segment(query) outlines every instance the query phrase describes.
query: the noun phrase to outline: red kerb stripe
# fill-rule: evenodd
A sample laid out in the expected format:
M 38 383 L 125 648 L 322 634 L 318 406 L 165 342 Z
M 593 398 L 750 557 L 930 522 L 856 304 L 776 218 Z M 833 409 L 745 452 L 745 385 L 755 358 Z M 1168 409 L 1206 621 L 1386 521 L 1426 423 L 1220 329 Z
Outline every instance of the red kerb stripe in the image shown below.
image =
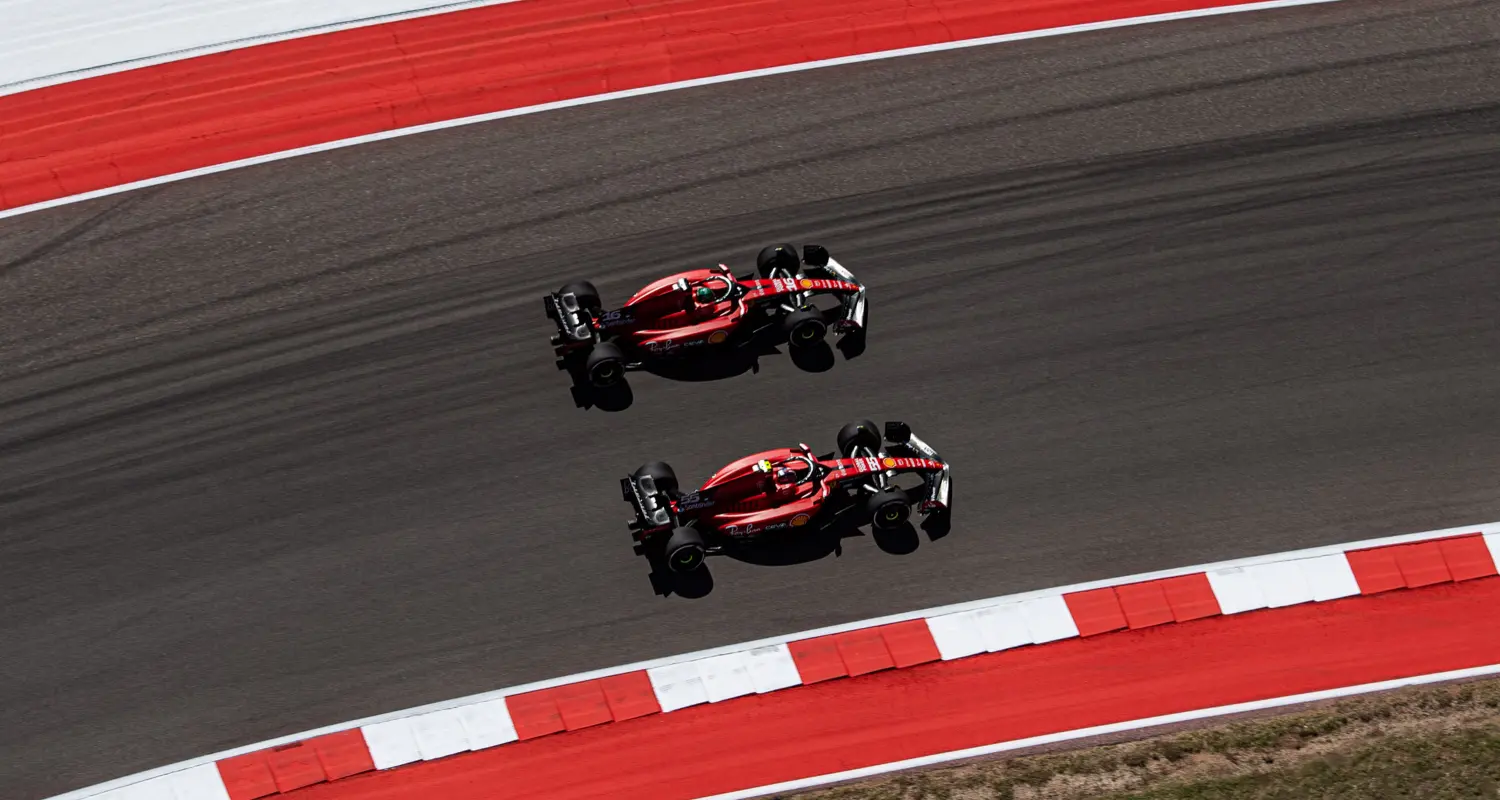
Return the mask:
M 795 0 L 525 0 L 510 3 L 271 43 L 117 73 L 0 97 L 0 210 L 267 154 L 412 126 L 671 82 L 906 47 L 1223 5 L 1212 0 L 1114 0 L 1086 4 L 1056 0 L 842 0 L 838 3 Z
M 1092 636 L 1127 627 L 1127 622 L 1114 589 L 1110 587 L 1065 594 L 1064 598 L 1081 636 Z

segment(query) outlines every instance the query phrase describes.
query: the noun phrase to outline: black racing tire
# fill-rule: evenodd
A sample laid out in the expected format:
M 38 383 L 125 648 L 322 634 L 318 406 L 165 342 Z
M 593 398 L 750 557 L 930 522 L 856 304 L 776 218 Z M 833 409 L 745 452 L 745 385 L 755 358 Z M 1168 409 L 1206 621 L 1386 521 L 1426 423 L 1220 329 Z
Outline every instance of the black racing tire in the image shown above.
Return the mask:
M 783 329 L 788 337 L 789 345 L 793 347 L 805 347 L 818 344 L 826 338 L 828 326 L 821 313 L 815 309 L 801 309 L 790 314 L 783 319 Z
M 584 366 L 584 370 L 590 384 L 599 388 L 607 388 L 617 385 L 625 379 L 625 367 L 624 354 L 618 346 L 610 342 L 602 342 L 593 346 L 588 353 Z
M 884 491 L 871 496 L 865 504 L 870 517 L 870 525 L 879 530 L 892 530 L 905 524 L 911 517 L 911 505 L 904 493 L 896 491 Z
M 665 543 L 663 553 L 669 570 L 676 573 L 684 573 L 693 572 L 703 567 L 706 555 L 703 538 L 700 532 L 691 527 L 681 527 L 674 529 Z
M 675 499 L 678 494 L 679 484 L 674 470 L 667 463 L 658 461 L 644 464 L 632 473 L 632 480 L 636 481 L 643 476 L 650 476 L 657 490 Z
M 770 278 L 778 268 L 790 275 L 794 275 L 798 273 L 801 262 L 794 245 L 784 243 L 765 247 L 761 250 L 757 258 L 757 271 L 761 278 Z
M 571 293 L 575 295 L 580 307 L 596 312 L 602 309 L 602 304 L 599 292 L 590 281 L 576 281 L 567 284 L 560 289 L 558 293 L 560 295 Z
M 880 430 L 872 420 L 862 420 L 846 424 L 839 432 L 836 439 L 839 453 L 845 458 L 851 458 L 854 451 L 857 447 L 863 447 L 873 451 L 878 451 L 882 442 L 882 435 Z

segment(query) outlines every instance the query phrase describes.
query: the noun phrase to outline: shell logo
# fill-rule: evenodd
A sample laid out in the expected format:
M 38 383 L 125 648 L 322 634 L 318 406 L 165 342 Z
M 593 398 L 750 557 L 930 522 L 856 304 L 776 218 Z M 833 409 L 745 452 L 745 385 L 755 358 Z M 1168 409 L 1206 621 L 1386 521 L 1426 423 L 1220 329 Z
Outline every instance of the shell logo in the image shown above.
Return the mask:
M 887 468 L 894 468 L 898 462 L 893 458 L 888 457 L 883 460 L 882 464 Z
M 802 279 L 800 282 L 801 287 L 805 289 L 810 288 L 814 285 L 810 279 Z
M 708 342 L 712 344 L 717 344 L 721 343 L 727 339 L 727 332 L 721 330 L 715 332 L 708 337 Z
M 790 519 L 790 524 L 794 527 L 800 527 L 805 525 L 810 520 L 809 515 L 805 514 L 799 514 Z

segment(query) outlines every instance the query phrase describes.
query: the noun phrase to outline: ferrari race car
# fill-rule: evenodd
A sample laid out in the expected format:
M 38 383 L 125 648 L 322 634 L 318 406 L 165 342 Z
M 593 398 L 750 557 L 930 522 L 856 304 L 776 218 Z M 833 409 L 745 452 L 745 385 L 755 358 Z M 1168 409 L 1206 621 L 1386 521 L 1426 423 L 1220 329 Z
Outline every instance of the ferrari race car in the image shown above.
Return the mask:
M 951 500 L 950 466 L 903 422 L 886 422 L 883 437 L 873 422 L 866 420 L 846 424 L 837 437 L 837 452 L 816 456 L 806 444 L 746 456 L 722 468 L 695 491 L 682 492 L 671 466 L 661 462 L 646 463 L 621 481 L 622 495 L 636 513 L 630 524 L 638 553 L 678 574 L 702 569 L 706 557 L 752 542 L 785 535 L 809 535 L 840 523 L 891 531 L 907 524 L 914 506 L 926 517 L 949 513 Z M 898 485 L 899 479 L 918 475 L 922 482 L 906 489 Z
M 709 346 L 742 346 L 767 339 L 801 349 L 822 343 L 830 329 L 850 342 L 863 334 L 867 314 L 865 288 L 821 246 L 805 245 L 801 258 L 790 244 L 766 246 L 758 256 L 756 272 L 736 277 L 726 265 L 687 271 L 659 279 L 643 288 L 618 309 L 606 310 L 594 285 L 587 281 L 572 282 L 544 298 L 546 316 L 557 324 L 558 332 L 551 338 L 559 369 L 573 369 L 594 387 L 604 388 L 623 382 L 626 372 L 641 369 L 648 360 L 701 354 Z M 834 298 L 838 304 L 824 310 L 814 302 L 817 297 Z

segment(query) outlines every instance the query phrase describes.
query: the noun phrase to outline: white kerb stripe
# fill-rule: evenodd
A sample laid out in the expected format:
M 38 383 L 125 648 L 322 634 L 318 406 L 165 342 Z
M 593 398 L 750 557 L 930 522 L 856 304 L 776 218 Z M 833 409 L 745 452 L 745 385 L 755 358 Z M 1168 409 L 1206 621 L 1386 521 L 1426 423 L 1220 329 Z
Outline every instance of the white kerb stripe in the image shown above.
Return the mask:
M 170 776 L 163 776 L 122 788 L 116 789 L 100 796 L 98 800 L 176 800 L 169 784 Z
M 756 693 L 755 686 L 742 653 L 729 653 L 692 662 L 696 666 L 709 702 L 715 703 L 734 698 Z
M 477 750 L 519 740 L 505 698 L 498 698 L 467 705 L 460 708 L 460 717 L 466 731 L 470 747 Z
M 1324 556 L 1299 560 L 1298 563 L 1312 591 L 1313 599 L 1319 603 L 1360 594 L 1359 586 L 1346 556 L 1342 554 L 1331 554 Z
M 1033 642 L 1039 644 L 1079 636 L 1079 631 L 1062 595 L 1058 594 L 1026 600 L 1021 604 L 1029 631 Z
M 215 764 L 204 764 L 157 777 L 135 784 L 115 789 L 97 796 L 98 800 L 230 800 L 229 795 Z
M 1258 585 L 1244 567 L 1235 566 L 1207 571 L 1208 579 L 1223 614 L 1230 615 L 1266 608 L 1266 601 Z
M 1500 568 L 1500 532 L 1488 532 L 1483 535 L 1483 539 L 1487 547 L 1493 562 Z
M 171 783 L 176 800 L 230 800 L 227 789 L 215 764 L 207 764 L 185 770 L 173 776 Z
M 116 798 L 110 800 L 177 800 L 170 786 L 168 777 L 161 777 L 119 790 Z
M 459 709 L 446 709 L 417 716 L 411 719 L 411 729 L 417 744 L 418 750 L 423 760 L 434 760 L 469 750 L 468 736 L 460 715 Z
M 985 648 L 989 652 L 996 652 L 1046 641 L 1033 633 L 1025 607 L 1022 603 L 999 603 L 975 612 Z M 1066 635 L 1061 638 L 1077 634 L 1076 625 L 1064 601 L 1059 597 L 1072 629 L 1059 627 L 1054 633 Z
M 668 712 L 695 705 L 708 702 L 708 696 L 702 680 L 699 674 L 696 662 L 690 661 L 649 668 L 647 672 L 662 712 Z
M 976 617 L 979 611 L 969 611 L 926 618 L 926 624 L 943 660 L 950 660 L 972 656 L 986 651 L 983 634 Z
M 0 211 L 1 219 L 170 183 L 322 152 L 456 127 L 471 125 L 518 116 L 664 92 L 815 69 L 1009 42 L 1230 14 L 1338 2 L 1342 0 L 1267 0 L 1259 2 L 1074 25 L 876 52 L 709 77 L 614 92 L 448 120 L 354 137 L 157 177 Z
M 781 643 L 774 645 L 747 650 L 744 655 L 750 677 L 757 693 L 769 692 L 801 685 L 801 677 L 787 644 Z
M 1247 568 L 1247 572 L 1255 582 L 1264 597 L 1268 608 L 1278 608 L 1312 601 L 1312 592 L 1296 560 L 1288 560 L 1258 565 Z
M 421 754 L 416 740 L 410 727 L 410 718 L 400 718 L 393 720 L 366 725 L 361 729 L 373 762 L 377 769 L 383 770 L 421 760 Z

